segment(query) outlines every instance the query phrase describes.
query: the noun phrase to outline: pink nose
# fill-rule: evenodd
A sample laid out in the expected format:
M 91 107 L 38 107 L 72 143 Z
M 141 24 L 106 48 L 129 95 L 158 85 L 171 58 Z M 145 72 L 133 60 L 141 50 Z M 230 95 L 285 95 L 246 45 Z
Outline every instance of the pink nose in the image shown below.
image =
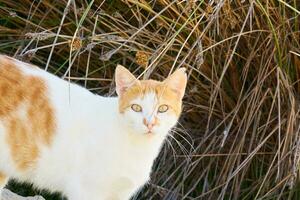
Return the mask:
M 151 131 L 153 127 L 155 124 L 155 122 L 149 122 L 151 123 L 147 122 L 147 121 L 144 117 L 143 122 L 143 124 Z

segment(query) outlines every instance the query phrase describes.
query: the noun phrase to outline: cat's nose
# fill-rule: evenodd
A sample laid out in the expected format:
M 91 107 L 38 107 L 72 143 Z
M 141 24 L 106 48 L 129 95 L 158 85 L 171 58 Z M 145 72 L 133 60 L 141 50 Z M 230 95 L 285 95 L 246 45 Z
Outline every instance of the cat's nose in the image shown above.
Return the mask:
M 151 131 L 153 127 L 155 124 L 155 120 L 153 121 L 149 121 L 151 122 L 147 121 L 144 117 L 143 122 L 143 124 Z

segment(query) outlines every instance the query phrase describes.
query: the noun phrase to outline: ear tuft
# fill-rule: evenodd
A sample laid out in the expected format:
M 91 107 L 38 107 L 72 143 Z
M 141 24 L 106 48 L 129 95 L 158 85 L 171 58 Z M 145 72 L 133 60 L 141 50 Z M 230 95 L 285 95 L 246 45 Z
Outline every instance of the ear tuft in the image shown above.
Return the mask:
M 170 88 L 178 94 L 180 98 L 183 98 L 185 91 L 185 90 L 187 83 L 187 78 L 186 69 L 184 68 L 179 68 L 164 81 L 167 85 Z
M 116 91 L 119 97 L 120 96 L 127 90 L 127 89 L 133 85 L 136 80 L 137 82 L 137 80 L 132 73 L 123 66 L 118 64 L 115 71 L 115 77 L 116 87 Z

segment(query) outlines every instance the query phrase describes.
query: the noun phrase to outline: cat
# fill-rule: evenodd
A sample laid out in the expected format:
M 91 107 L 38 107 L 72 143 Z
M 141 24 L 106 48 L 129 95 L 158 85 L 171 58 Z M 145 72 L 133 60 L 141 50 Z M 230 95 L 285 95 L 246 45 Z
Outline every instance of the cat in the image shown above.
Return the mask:
M 104 97 L 94 94 L 82 87 L 59 78 L 33 65 L 22 62 L 8 56 L 0 55 L 0 188 L 4 187 L 9 177 L 20 181 L 32 183 L 36 187 L 61 192 L 70 200 L 128 200 L 149 181 L 152 165 L 159 152 L 161 147 L 171 128 L 175 126 L 181 113 L 182 102 L 187 82 L 187 76 L 184 68 L 180 68 L 163 81 L 147 80 L 138 80 L 131 72 L 121 65 L 117 65 L 115 72 L 116 92 L 119 97 Z

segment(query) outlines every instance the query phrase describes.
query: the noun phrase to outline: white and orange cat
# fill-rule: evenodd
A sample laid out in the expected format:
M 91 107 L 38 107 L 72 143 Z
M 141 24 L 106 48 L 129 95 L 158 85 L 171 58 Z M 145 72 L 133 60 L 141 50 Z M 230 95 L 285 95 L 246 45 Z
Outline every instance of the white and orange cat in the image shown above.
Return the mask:
M 117 97 L 104 97 L 93 94 L 84 88 L 61 79 L 41 69 L 6 56 L 0 55 L 0 190 L 4 187 L 9 178 L 32 183 L 39 188 L 62 192 L 70 200 L 127 200 L 139 190 L 149 179 L 152 165 L 159 152 L 165 138 L 170 130 L 176 123 L 181 112 L 182 101 L 187 81 L 187 76 L 184 69 L 180 68 L 162 82 L 151 80 L 138 80 L 125 68 L 118 64 L 115 74 Z

